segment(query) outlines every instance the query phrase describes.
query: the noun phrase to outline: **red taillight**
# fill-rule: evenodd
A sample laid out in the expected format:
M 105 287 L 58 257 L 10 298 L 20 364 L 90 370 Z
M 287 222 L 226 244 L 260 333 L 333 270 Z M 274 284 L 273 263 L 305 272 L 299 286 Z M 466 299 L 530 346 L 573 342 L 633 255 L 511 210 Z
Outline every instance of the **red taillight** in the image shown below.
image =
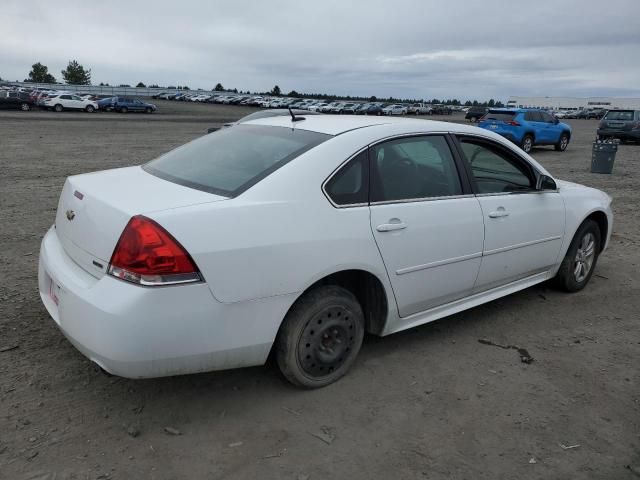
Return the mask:
M 506 125 L 515 126 L 520 126 L 521 124 L 519 122 L 515 121 L 509 121 L 504 123 L 508 124 Z
M 143 285 L 162 285 L 193 282 L 202 280 L 197 267 L 190 256 L 177 240 L 162 227 L 152 220 L 143 216 L 135 216 L 130 219 L 119 239 L 112 256 L 109 267 L 108 273 L 120 279 Z

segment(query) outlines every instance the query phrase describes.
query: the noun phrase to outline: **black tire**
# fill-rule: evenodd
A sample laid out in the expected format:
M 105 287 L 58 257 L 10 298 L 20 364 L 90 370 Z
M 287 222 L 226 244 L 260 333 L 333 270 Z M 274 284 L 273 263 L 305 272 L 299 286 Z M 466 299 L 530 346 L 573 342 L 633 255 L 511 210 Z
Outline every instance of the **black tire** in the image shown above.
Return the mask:
M 568 134 L 565 132 L 563 132 L 560 137 L 558 142 L 554 145 L 555 150 L 558 151 L 564 152 L 568 146 L 570 138 Z
M 85 109 L 86 112 L 88 113 L 92 113 L 96 110 L 95 109 L 92 105 L 88 105 Z
M 533 148 L 534 140 L 533 136 L 529 134 L 526 134 L 523 138 L 520 146 L 525 153 L 530 153 L 532 149 Z
M 339 286 L 329 285 L 315 288 L 302 295 L 292 307 L 285 318 L 276 339 L 276 359 L 282 373 L 288 381 L 297 386 L 307 388 L 319 388 L 331 384 L 345 375 L 353 363 L 361 347 L 365 328 L 364 316 L 360 304 L 351 292 Z
M 120 110 L 121 113 L 126 113 L 128 112 L 128 108 L 126 107 L 121 107 Z
M 146 108 L 145 109 L 145 113 L 149 114 L 152 113 L 153 110 L 149 107 L 148 107 Z
M 470 116 L 470 121 L 471 123 L 475 123 L 476 121 L 476 117 L 472 116 L 471 118 Z
M 601 234 L 597 223 L 587 218 L 578 229 L 570 245 L 554 280 L 555 285 L 568 292 L 576 292 L 582 290 L 588 283 L 595 269 L 597 261 L 599 256 L 601 243 Z M 593 256 L 588 266 L 588 271 L 580 270 L 580 275 L 577 274 L 579 259 L 585 257 L 579 255 L 579 251 L 584 253 L 583 250 L 585 240 L 590 234 L 593 241 Z
M 54 107 L 54 111 L 58 112 L 62 112 L 63 110 L 63 106 L 60 104 L 56 104 Z
M 25 102 L 24 102 L 20 104 L 20 110 L 25 111 L 29 111 L 31 108 L 30 104 Z

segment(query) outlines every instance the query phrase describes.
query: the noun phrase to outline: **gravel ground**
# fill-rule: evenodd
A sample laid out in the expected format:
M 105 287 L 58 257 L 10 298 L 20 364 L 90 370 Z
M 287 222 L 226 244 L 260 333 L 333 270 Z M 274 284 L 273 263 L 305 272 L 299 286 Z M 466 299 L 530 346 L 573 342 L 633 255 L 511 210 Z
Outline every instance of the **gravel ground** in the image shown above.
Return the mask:
M 351 373 L 338 383 L 317 391 L 298 391 L 283 381 L 273 363 L 263 367 L 150 380 L 134 381 L 103 375 L 62 336 L 40 302 L 37 290 L 37 262 L 40 239 L 53 221 L 59 193 L 67 175 L 141 163 L 204 133 L 206 129 L 252 112 L 249 108 L 159 101 L 157 114 L 0 112 L 0 416 L 0 479 L 201 479 L 326 479 L 522 479 L 559 478 L 631 479 L 640 476 L 640 395 L 638 365 L 640 359 L 639 176 L 640 145 L 621 145 L 613 175 L 589 174 L 591 140 L 595 136 L 596 121 L 573 120 L 574 140 L 564 154 L 542 147 L 532 153 L 554 176 L 600 188 L 612 195 L 616 217 L 610 249 L 600 258 L 595 275 L 586 290 L 569 296 L 544 284 L 413 330 L 383 338 L 368 338 Z M 525 348 L 535 360 L 524 364 L 515 350 L 501 349 L 479 340 Z M 446 120 L 463 121 L 457 115 Z

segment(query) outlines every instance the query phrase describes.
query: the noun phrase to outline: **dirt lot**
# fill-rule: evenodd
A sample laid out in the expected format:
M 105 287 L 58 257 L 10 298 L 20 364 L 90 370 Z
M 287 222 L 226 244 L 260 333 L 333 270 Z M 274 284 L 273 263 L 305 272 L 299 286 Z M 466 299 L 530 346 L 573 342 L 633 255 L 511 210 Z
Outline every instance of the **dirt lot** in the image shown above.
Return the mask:
M 284 382 L 274 366 L 142 381 L 108 377 L 83 358 L 60 333 L 40 302 L 37 290 L 37 262 L 40 239 L 52 223 L 59 193 L 67 175 L 141 163 L 204 133 L 208 127 L 240 117 L 252 110 L 239 107 L 159 102 L 158 114 L 0 112 L 0 466 L 1 479 L 175 479 L 179 478 L 342 479 L 623 479 L 640 478 L 640 287 L 640 210 L 640 145 L 621 145 L 613 175 L 589 174 L 590 143 L 595 133 L 596 121 L 573 120 L 574 140 L 564 154 L 545 148 L 536 149 L 533 155 L 557 177 L 601 188 L 613 196 L 616 221 L 610 249 L 600 258 L 595 275 L 586 290 L 569 296 L 542 285 L 431 324 L 385 338 L 368 338 L 351 373 L 338 383 L 318 391 L 298 391 Z M 479 343 L 479 339 L 526 348 L 536 361 L 523 364 L 517 352 Z

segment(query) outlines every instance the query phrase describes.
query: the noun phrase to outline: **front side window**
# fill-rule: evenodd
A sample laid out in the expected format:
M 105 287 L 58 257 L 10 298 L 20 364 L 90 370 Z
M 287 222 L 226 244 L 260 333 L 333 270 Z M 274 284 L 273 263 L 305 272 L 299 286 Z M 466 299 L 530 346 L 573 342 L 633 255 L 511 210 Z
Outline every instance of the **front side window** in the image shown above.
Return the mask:
M 330 138 L 330 135 L 290 128 L 241 124 L 233 127 L 219 130 L 188 143 L 144 165 L 143 170 L 164 179 L 193 188 L 229 197 L 235 197 L 298 156 Z
M 369 194 L 369 168 L 367 151 L 365 150 L 352 159 L 335 174 L 327 183 L 325 190 L 327 194 L 336 205 L 353 205 L 367 203 Z
M 370 159 L 372 168 L 371 197 L 371 202 L 394 201 L 458 195 L 462 194 L 462 189 L 456 166 L 447 142 L 443 136 L 426 136 L 422 137 L 412 137 L 393 140 L 372 147 L 370 151 Z
M 535 182 L 531 169 L 520 160 L 509 154 L 499 146 L 488 141 L 480 141 L 463 137 L 460 141 L 463 152 L 470 165 L 472 174 L 479 194 L 514 192 L 534 190 Z
M 71 95 L 61 95 L 59 98 L 67 100 L 71 100 Z

